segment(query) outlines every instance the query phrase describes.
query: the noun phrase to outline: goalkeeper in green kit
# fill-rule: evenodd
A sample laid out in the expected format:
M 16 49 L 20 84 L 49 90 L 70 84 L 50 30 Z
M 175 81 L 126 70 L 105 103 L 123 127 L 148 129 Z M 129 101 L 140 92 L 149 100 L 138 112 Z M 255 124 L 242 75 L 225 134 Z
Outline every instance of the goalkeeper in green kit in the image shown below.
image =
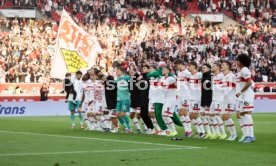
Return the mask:
M 117 87 L 117 95 L 116 114 L 119 121 L 124 128 L 126 133 L 128 133 L 132 132 L 132 130 L 129 118 L 128 117 L 126 114 L 130 112 L 130 100 L 129 83 L 130 77 L 124 75 L 124 69 L 122 68 L 117 68 L 116 71 L 117 77 L 116 81 Z

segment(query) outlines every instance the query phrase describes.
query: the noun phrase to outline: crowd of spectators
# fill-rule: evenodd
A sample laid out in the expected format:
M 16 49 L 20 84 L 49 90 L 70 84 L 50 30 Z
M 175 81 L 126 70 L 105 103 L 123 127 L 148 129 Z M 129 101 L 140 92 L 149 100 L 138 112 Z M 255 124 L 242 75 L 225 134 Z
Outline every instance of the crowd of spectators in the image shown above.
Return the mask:
M 155 17 L 160 14 L 159 10 L 161 6 L 171 10 L 175 13 L 181 13 L 186 10 L 199 10 L 203 12 L 222 12 L 226 14 L 231 15 L 235 20 L 239 21 L 244 24 L 250 22 L 252 18 L 259 20 L 265 21 L 267 23 L 271 23 L 276 27 L 276 17 L 275 13 L 276 5 L 276 0 L 263 0 L 265 1 L 257 0 L 0 0 L 1 7 L 7 2 L 11 2 L 14 6 L 35 7 L 39 9 L 50 18 L 52 16 L 50 12 L 60 11 L 64 8 L 75 16 L 82 22 L 88 23 L 92 23 L 97 19 L 103 20 L 106 18 L 121 19 L 129 17 L 129 13 L 124 10 L 125 8 L 140 9 L 147 9 L 151 12 L 141 11 L 140 16 L 145 16 L 146 13 Z M 165 15 L 162 12 L 161 15 Z
M 101 54 L 98 55 L 97 64 L 103 71 L 107 72 L 112 71 L 113 67 L 122 66 L 127 70 L 131 68 L 139 69 L 142 64 L 148 64 L 152 65 L 161 60 L 172 66 L 174 59 L 179 58 L 184 59 L 186 63 L 193 60 L 200 64 L 205 63 L 212 63 L 219 60 L 229 60 L 233 62 L 236 56 L 241 53 L 246 53 L 251 57 L 253 64 L 251 69 L 253 74 L 254 80 L 258 82 L 276 82 L 276 37 L 275 32 L 271 26 L 271 18 L 266 22 L 260 21 L 248 22 L 245 26 L 231 25 L 225 28 L 219 26 L 208 22 L 204 22 L 198 17 L 192 20 L 178 12 L 177 5 L 186 4 L 180 7 L 185 9 L 187 1 L 177 0 L 153 1 L 149 0 L 131 1 L 125 0 L 93 1 L 89 0 L 75 1 L 68 0 L 46 1 L 36 1 L 35 6 L 41 8 L 43 12 L 50 17 L 51 10 L 61 10 L 65 6 L 76 22 L 92 35 L 96 36 L 103 50 Z M 55 39 L 58 27 L 58 23 L 49 19 L 36 20 L 28 19 L 11 19 L 1 18 L 0 22 L 1 26 L 11 30 L 8 32 L 0 32 L 0 82 L 44 82 L 49 79 L 50 75 L 51 59 L 54 55 Z M 76 17 L 77 13 L 85 13 L 83 19 Z M 199 1 L 198 4 L 203 2 L 209 4 L 213 1 Z M 21 2 L 33 4 L 33 1 L 29 0 Z M 263 5 L 271 4 L 265 2 L 260 3 Z M 17 4 L 20 0 L 13 2 Z
M 210 1 L 200 1 L 199 4 L 199 8 L 203 11 L 210 11 L 208 12 L 215 11 L 222 12 L 226 11 L 230 12 L 234 19 L 239 21 L 243 24 L 249 23 L 251 19 L 263 21 L 267 23 L 272 23 L 275 27 L 276 17 L 275 12 L 276 6 L 276 2 L 272 0 L 273 1 L 266 0 L 262 1 L 258 0 L 234 0 L 230 1 L 224 0 L 217 0 L 217 3 L 209 3 L 212 1 L 208 0 Z
M 12 30 L 9 32 L 4 32 L 0 33 L 1 38 L 0 45 L 0 82 L 42 82 L 49 77 L 51 58 L 53 55 L 55 40 L 54 42 L 56 31 L 54 30 L 55 26 L 51 22 L 44 20 L 37 21 L 24 19 L 18 19 L 16 18 L 12 20 L 1 19 L 1 25 L 5 25 Z

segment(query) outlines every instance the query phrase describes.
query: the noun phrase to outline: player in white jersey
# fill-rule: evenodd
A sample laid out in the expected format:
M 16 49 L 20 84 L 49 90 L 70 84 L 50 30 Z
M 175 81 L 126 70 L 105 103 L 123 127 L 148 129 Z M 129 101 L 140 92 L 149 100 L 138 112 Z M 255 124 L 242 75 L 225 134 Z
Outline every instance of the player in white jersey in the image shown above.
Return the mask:
M 189 94 L 190 96 L 189 89 L 188 85 L 189 86 L 188 82 L 190 78 L 191 74 L 188 70 L 189 69 L 185 69 L 184 62 L 183 60 L 179 59 L 178 58 L 175 62 L 175 64 L 177 68 L 177 80 L 178 98 L 178 114 L 182 123 L 185 132 L 184 137 L 191 137 L 192 135 L 191 122 L 188 111 L 189 105 Z
M 175 136 L 177 135 L 177 131 L 176 130 L 175 125 L 171 117 L 173 117 L 174 112 L 176 108 L 177 103 L 176 102 L 176 78 L 172 76 L 168 76 L 171 71 L 172 70 L 168 67 L 164 67 L 162 71 L 163 76 L 160 78 L 161 88 L 159 91 L 162 91 L 163 94 L 165 99 L 163 108 L 162 113 L 162 117 L 168 128 L 170 133 L 169 136 Z
M 212 77 L 212 87 L 213 91 L 212 96 L 212 101 L 210 109 L 210 115 L 213 125 L 215 133 L 214 134 L 211 138 L 212 139 L 216 139 L 218 138 L 222 140 L 227 138 L 223 123 L 221 116 L 221 115 L 223 108 L 224 94 L 224 90 L 222 85 L 223 75 L 221 72 L 221 64 L 217 62 L 212 66 L 213 79 Z
M 89 128 L 86 129 L 91 130 L 95 130 L 99 125 L 98 121 L 96 117 L 95 104 L 95 92 L 96 86 L 95 82 L 96 77 L 94 73 L 93 74 L 89 73 L 89 77 L 90 79 L 86 81 L 85 88 L 85 92 L 83 88 L 83 95 L 84 93 L 82 100 L 80 108 L 81 108 L 87 112 L 86 117 L 87 115 L 87 120 L 88 120 L 90 124 Z
M 253 122 L 252 115 L 251 115 L 254 109 L 254 98 L 255 96 L 253 88 L 254 88 L 254 83 L 251 77 L 251 73 L 249 69 L 249 68 L 251 64 L 251 58 L 244 54 L 240 54 L 237 58 L 236 60 L 237 66 L 239 69 L 237 82 L 239 89 L 238 88 L 239 92 L 235 94 L 237 95 L 235 96 L 239 98 L 239 111 L 241 116 L 240 117 L 240 122 L 243 127 L 242 132 L 243 130 L 243 135 L 240 141 L 241 142 L 245 143 L 249 143 L 255 141 L 256 139 L 254 135 Z
M 158 89 L 154 87 L 156 86 L 158 82 L 158 78 L 153 78 L 152 76 L 149 81 L 150 85 L 149 90 L 149 94 L 148 99 L 149 97 L 149 102 L 148 106 L 149 116 L 153 124 L 155 131 L 152 132 L 154 132 L 158 135 L 165 135 L 166 133 L 162 131 L 158 123 L 157 122 L 155 115 L 155 111 L 154 107 L 155 97 Z M 143 73 L 149 72 L 152 72 L 156 70 L 154 67 L 149 67 L 149 70 L 147 67 L 143 67 Z
M 94 99 L 94 106 L 93 110 L 95 117 L 96 115 L 97 121 L 97 125 L 96 130 L 102 131 L 102 130 L 106 131 L 107 129 L 108 124 L 106 123 L 103 112 L 106 108 L 105 98 L 104 89 L 104 85 L 102 80 L 99 79 L 103 77 L 104 76 L 100 73 L 94 76 L 96 81 L 95 82 Z
M 150 80 L 149 104 L 149 115 L 153 124 L 157 130 L 159 125 L 161 132 L 158 133 L 158 135 L 167 135 L 166 130 L 167 132 L 167 127 L 162 117 L 162 111 L 163 105 L 165 101 L 164 93 L 160 90 L 160 78 L 162 75 L 162 69 L 165 65 L 165 63 L 161 61 L 155 70 L 153 67 L 149 69 L 152 70 L 147 75 L 147 76 Z
M 237 134 L 234 121 L 232 120 L 231 115 L 235 110 L 236 106 L 236 95 L 235 97 L 236 91 L 236 77 L 231 71 L 231 63 L 228 61 L 222 62 L 221 69 L 224 75 L 222 82 L 223 83 L 224 95 L 224 101 L 223 112 L 222 110 L 223 117 L 222 117 L 226 128 L 227 128 L 230 133 L 230 137 L 226 140 L 231 141 L 233 141 L 237 139 Z
M 202 73 L 197 71 L 198 66 L 196 62 L 190 62 L 189 67 L 189 71 L 191 74 L 189 80 L 189 95 L 190 93 L 189 101 L 189 105 L 190 117 L 192 120 L 193 125 L 195 126 L 197 131 L 197 136 L 195 137 L 201 138 L 205 137 L 205 131 L 203 127 L 203 123 L 200 117 L 199 118 L 200 111 L 201 89 L 201 85 Z
M 82 91 L 83 93 L 81 102 L 79 110 L 80 108 L 84 114 L 84 121 L 87 126 L 86 130 L 90 130 L 89 129 L 93 130 L 94 125 L 91 125 L 89 117 L 89 114 L 93 105 L 93 95 L 94 90 L 93 87 L 93 83 L 90 79 L 90 75 L 88 74 L 86 74 L 82 77 L 83 85 Z
M 103 110 L 101 114 L 99 115 L 101 116 L 105 119 L 104 120 L 103 124 L 105 128 L 103 129 L 107 132 L 111 132 L 112 125 L 111 120 L 111 114 L 110 116 L 107 106 L 107 104 L 105 90 L 105 85 L 106 77 L 105 75 L 100 73 L 99 75 L 98 73 L 98 80 L 100 90 L 101 88 L 102 94 L 102 106 Z
M 96 130 L 103 131 L 100 125 L 101 122 L 99 118 L 96 117 L 103 111 L 99 111 L 102 109 L 102 105 L 100 104 L 99 103 L 100 100 L 96 100 L 99 99 L 103 95 L 100 91 L 100 87 L 97 83 L 98 76 L 96 75 L 100 73 L 99 72 L 98 70 L 93 70 L 93 72 L 88 73 L 90 74 L 89 87 L 86 87 L 89 92 L 89 94 L 87 90 L 87 94 L 84 96 L 83 101 L 85 100 L 88 100 L 87 109 L 88 113 L 87 114 L 87 118 L 90 123 L 90 127 L 89 130 Z M 81 102 L 83 103 L 85 102 Z M 102 98 L 101 99 L 102 101 Z

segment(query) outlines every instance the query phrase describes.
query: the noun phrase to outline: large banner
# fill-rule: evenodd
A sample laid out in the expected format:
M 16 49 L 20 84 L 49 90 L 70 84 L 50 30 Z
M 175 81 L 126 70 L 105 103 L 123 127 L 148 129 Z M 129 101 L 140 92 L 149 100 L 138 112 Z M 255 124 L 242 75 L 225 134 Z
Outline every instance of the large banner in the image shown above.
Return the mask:
M 68 106 L 67 107 L 68 104 L 63 101 L 55 101 L 57 102 L 51 101 L 47 101 L 45 102 L 0 102 L 0 117 L 19 116 L 62 116 L 69 115 Z
M 10 102 L 0 102 L 0 117 L 12 117 L 31 116 L 66 116 L 70 114 L 68 110 L 68 104 L 63 101 L 65 100 L 61 101 L 54 101 L 36 102 L 32 101 Z M 274 98 L 273 100 L 267 99 L 256 99 L 254 103 L 255 108 L 253 112 L 260 113 L 275 113 L 276 111 L 276 101 Z
M 261 113 L 276 113 L 276 99 L 255 99 L 254 104 L 254 112 Z
M 52 62 L 51 77 L 61 79 L 65 77 L 66 72 L 70 72 L 74 73 L 81 69 L 86 69 L 94 65 L 95 63 L 97 53 L 101 51 L 101 48 L 96 38 L 97 37 L 92 36 L 86 32 L 74 22 L 67 12 L 64 10 L 62 14 L 60 23 L 56 42 L 55 55 Z

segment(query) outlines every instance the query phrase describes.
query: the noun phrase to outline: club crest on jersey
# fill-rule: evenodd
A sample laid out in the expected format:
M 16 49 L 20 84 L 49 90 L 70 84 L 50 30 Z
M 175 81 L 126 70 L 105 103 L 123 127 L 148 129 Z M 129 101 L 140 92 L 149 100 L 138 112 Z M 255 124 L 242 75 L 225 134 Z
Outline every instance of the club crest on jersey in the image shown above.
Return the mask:
M 244 103 L 245 106 L 249 106 L 249 103 L 248 102 L 244 102 Z

